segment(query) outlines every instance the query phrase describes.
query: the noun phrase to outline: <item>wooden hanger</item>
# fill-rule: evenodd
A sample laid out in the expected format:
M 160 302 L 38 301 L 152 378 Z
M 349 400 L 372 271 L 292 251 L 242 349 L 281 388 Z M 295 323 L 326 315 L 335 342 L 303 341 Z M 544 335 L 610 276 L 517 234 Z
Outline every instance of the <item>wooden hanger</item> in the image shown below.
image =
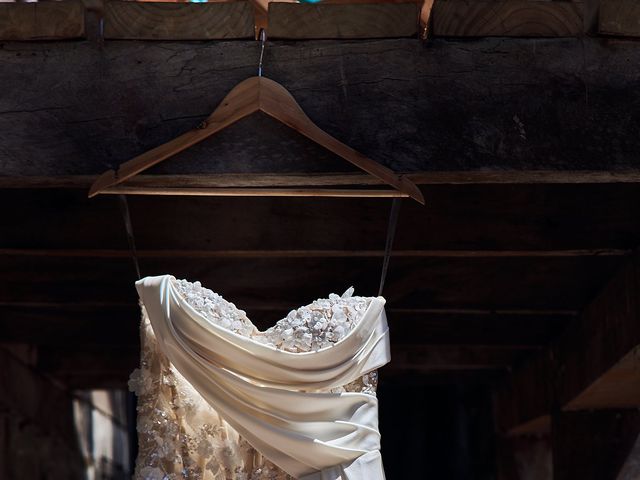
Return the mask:
M 329 135 L 310 120 L 289 92 L 279 83 L 261 76 L 256 76 L 243 81 L 231 90 L 215 110 L 198 128 L 185 133 L 170 141 L 124 163 L 116 171 L 110 170 L 102 174 L 92 185 L 89 192 L 89 197 L 105 193 L 122 193 L 164 195 L 232 195 L 255 196 L 338 196 L 361 197 L 411 197 L 423 205 L 425 202 L 422 193 L 413 182 L 363 155 Z M 395 190 L 323 189 L 307 190 L 303 188 L 286 189 L 282 188 L 234 188 L 191 189 L 185 188 L 128 188 L 120 184 L 153 166 L 202 141 L 234 123 L 256 112 L 262 112 L 277 120 L 392 187 Z

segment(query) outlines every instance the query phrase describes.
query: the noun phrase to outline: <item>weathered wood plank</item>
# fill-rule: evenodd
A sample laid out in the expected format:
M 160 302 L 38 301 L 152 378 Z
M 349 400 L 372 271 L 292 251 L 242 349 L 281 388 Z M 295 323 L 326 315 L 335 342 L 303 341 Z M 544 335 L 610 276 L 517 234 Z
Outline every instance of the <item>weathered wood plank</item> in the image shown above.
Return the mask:
M 199 40 L 249 38 L 254 36 L 253 9 L 249 1 L 194 3 L 135 2 L 111 0 L 105 4 L 104 17 L 104 38 L 109 39 L 188 40 Z
M 493 36 L 559 37 L 581 35 L 583 31 L 582 3 L 566 1 L 554 1 L 518 0 L 496 1 L 442 0 L 435 2 L 432 12 L 434 35 L 462 37 Z
M 25 3 L 0 3 L 0 40 L 54 40 L 80 38 L 84 36 L 84 5 L 78 0 L 66 0 L 64 1 Z
M 626 36 L 636 37 L 640 35 L 640 3 L 635 0 L 602 0 L 600 3 L 598 32 L 602 34 Z
M 336 41 L 272 42 L 266 52 L 265 74 L 287 87 L 314 122 L 337 138 L 396 171 L 471 172 L 508 170 L 605 171 L 637 170 L 640 145 L 640 122 L 635 121 L 640 104 L 635 65 L 640 64 L 640 45 L 631 41 L 612 42 L 599 38 L 542 40 L 486 38 L 473 42 L 433 39 L 426 48 L 413 39 L 367 40 L 347 43 Z M 0 82 L 4 88 L 0 101 L 0 130 L 7 132 L 0 147 L 0 173 L 5 176 L 96 175 L 187 131 L 208 115 L 235 84 L 255 73 L 260 44 L 254 41 L 185 43 L 109 41 L 99 55 L 89 43 L 34 44 L 26 43 L 4 44 L 0 50 Z M 154 173 L 177 174 L 344 172 L 344 164 L 296 137 L 268 118 L 252 117 L 222 132 L 189 156 L 171 159 Z M 372 63 L 385 68 L 371 69 Z
M 136 254 L 138 258 L 178 258 L 197 259 L 234 258 L 240 259 L 263 258 L 345 258 L 384 257 L 385 250 L 229 250 L 174 250 L 170 249 L 156 250 L 143 250 L 137 249 Z M 630 254 L 632 250 L 614 249 L 585 249 L 583 250 L 454 250 L 393 250 L 393 257 L 432 258 L 535 258 L 558 257 L 623 256 Z M 131 250 L 81 249 L 0 249 L 0 256 L 16 257 L 107 258 L 131 258 Z
M 467 172 L 445 171 L 404 173 L 410 180 L 419 185 L 511 184 L 575 184 L 640 183 L 640 170 L 628 170 L 612 171 L 563 171 L 507 170 Z M 304 175 L 288 174 L 235 174 L 231 173 L 214 175 L 139 175 L 127 181 L 127 185 L 145 187 L 149 186 L 166 187 L 176 186 L 181 187 L 212 188 L 243 187 L 284 187 L 297 186 L 382 185 L 381 181 L 370 174 L 346 173 L 336 174 L 308 174 Z M 0 176 L 0 189 L 40 188 L 74 188 L 88 190 L 97 177 L 89 175 L 77 175 L 37 176 Z
M 403 3 L 377 3 L 373 1 L 368 4 L 337 4 L 333 3 L 307 4 L 276 2 L 269 2 L 269 26 L 268 31 L 270 38 L 279 39 L 332 39 L 365 38 L 408 37 L 417 35 L 419 5 L 414 0 Z

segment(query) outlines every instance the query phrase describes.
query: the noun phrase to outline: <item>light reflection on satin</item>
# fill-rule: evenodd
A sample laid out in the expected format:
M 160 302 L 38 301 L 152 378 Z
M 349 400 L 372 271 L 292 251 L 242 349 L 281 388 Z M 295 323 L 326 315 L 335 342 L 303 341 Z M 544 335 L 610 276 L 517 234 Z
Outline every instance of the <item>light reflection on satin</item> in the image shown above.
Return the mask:
M 281 350 L 235 333 L 210 322 L 187 304 L 174 289 L 171 276 L 146 277 L 135 284 L 147 312 L 161 349 L 175 367 L 213 408 L 257 450 L 293 477 L 306 480 L 383 480 L 384 475 L 380 453 L 380 435 L 378 429 L 378 406 L 376 397 L 365 393 L 328 393 L 316 391 L 344 385 L 389 362 L 390 355 L 388 330 L 382 297 L 374 298 L 358 324 L 343 338 L 333 346 L 310 352 L 294 353 Z

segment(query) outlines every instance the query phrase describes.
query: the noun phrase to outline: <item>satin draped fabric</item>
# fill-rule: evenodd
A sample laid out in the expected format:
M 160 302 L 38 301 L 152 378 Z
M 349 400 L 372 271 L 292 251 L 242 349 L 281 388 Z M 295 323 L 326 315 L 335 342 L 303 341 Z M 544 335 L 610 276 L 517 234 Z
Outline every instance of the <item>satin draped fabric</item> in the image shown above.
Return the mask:
M 310 352 L 292 353 L 235 333 L 211 322 L 191 307 L 174 288 L 172 275 L 145 278 L 135 283 L 139 296 L 145 307 L 160 348 L 175 367 L 212 407 L 258 451 L 294 478 L 308 480 L 384 480 L 381 456 L 377 397 L 364 393 L 328 393 L 317 391 L 342 386 L 389 362 L 390 358 L 389 337 L 383 297 L 374 298 L 360 320 L 348 334 L 333 346 Z

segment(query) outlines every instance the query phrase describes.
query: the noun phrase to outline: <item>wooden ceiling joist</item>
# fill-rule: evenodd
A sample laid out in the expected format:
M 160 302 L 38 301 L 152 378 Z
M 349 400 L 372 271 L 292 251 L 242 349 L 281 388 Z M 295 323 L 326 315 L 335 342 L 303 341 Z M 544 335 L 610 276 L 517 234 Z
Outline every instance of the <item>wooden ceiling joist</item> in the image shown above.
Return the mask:
M 191 250 L 179 249 L 145 250 L 137 249 L 136 254 L 138 258 L 149 258 L 153 259 L 168 258 L 199 259 L 234 258 L 240 259 L 261 258 L 353 258 L 382 257 L 386 254 L 384 250 L 337 250 L 332 249 L 320 250 Z M 609 256 L 618 257 L 627 255 L 632 251 L 624 249 L 603 248 L 597 249 L 550 250 L 394 250 L 393 256 L 403 258 L 516 258 L 583 257 L 605 257 Z M 0 248 L 0 256 L 16 257 L 107 258 L 129 258 L 131 254 L 130 250 L 102 249 L 10 249 Z
M 503 170 L 408 172 L 401 174 L 417 185 L 451 185 L 568 184 L 640 184 L 640 169 L 628 169 L 624 170 L 538 170 Z M 139 175 L 127 182 L 130 187 L 146 187 L 153 185 L 162 187 L 181 186 L 192 188 L 204 188 L 263 187 L 267 185 L 282 187 L 291 187 L 297 185 L 324 187 L 345 185 L 378 186 L 383 184 L 379 179 L 366 174 L 343 172 L 345 173 L 309 174 L 240 174 L 230 173 L 193 175 L 195 174 Z M 96 179 L 94 175 L 17 176 L 0 176 L 0 189 L 88 189 Z

